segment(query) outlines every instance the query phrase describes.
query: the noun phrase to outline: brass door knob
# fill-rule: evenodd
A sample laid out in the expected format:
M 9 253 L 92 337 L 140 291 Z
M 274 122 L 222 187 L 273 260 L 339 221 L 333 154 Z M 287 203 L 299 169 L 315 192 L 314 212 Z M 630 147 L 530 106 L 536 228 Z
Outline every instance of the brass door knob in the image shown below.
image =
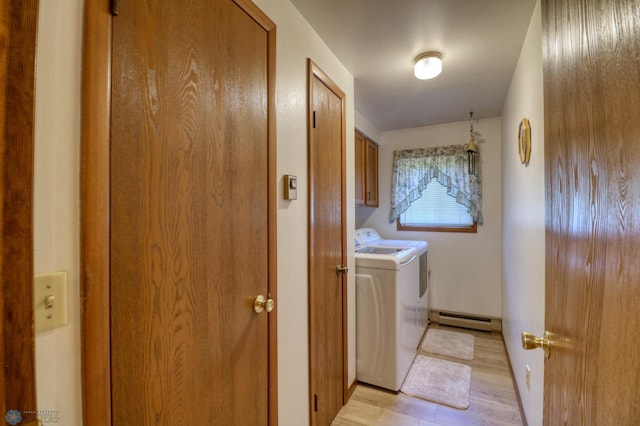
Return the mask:
M 552 345 L 551 336 L 551 332 L 545 331 L 542 338 L 539 338 L 530 333 L 526 332 L 522 332 L 522 346 L 524 350 L 529 350 L 537 348 L 541 348 L 544 352 L 546 358 L 550 357 L 550 348 Z
M 260 295 L 255 298 L 253 306 L 256 313 L 260 313 L 266 310 L 267 313 L 271 312 L 275 306 L 275 302 L 271 299 L 267 299 L 262 295 Z
M 348 267 L 346 266 L 341 265 L 337 265 L 336 268 L 336 273 L 337 275 L 344 274 L 348 273 Z

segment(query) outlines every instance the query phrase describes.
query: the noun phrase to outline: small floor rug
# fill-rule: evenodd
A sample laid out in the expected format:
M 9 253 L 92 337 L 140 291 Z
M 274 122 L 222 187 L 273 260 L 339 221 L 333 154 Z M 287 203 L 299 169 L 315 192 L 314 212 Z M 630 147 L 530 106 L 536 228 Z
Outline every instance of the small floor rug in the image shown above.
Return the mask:
M 421 349 L 427 352 L 434 354 L 452 357 L 464 360 L 472 360 L 474 357 L 474 346 L 475 340 L 473 335 L 437 329 L 428 329 L 427 334 L 422 344 Z
M 401 392 L 414 397 L 460 409 L 465 409 L 469 407 L 469 398 L 471 375 L 471 367 L 439 359 L 417 355 L 401 388 Z

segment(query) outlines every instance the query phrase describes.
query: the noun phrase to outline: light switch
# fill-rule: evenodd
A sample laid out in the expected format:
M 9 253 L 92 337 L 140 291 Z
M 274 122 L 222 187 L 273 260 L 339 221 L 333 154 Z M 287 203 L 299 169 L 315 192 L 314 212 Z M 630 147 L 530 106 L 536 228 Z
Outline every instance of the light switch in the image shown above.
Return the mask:
M 284 199 L 289 200 L 297 200 L 297 177 L 293 175 L 284 175 Z
M 35 276 L 34 304 L 35 312 L 35 324 L 36 332 L 41 332 L 50 330 L 67 324 L 67 271 L 42 274 Z

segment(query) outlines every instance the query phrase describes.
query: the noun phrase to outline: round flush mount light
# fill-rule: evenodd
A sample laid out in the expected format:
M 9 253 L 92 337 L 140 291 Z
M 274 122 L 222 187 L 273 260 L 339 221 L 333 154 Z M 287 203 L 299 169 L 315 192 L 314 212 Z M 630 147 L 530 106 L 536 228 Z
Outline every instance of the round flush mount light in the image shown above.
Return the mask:
M 438 52 L 427 52 L 419 55 L 415 58 L 414 74 L 416 78 L 423 80 L 434 78 L 442 72 L 442 55 Z

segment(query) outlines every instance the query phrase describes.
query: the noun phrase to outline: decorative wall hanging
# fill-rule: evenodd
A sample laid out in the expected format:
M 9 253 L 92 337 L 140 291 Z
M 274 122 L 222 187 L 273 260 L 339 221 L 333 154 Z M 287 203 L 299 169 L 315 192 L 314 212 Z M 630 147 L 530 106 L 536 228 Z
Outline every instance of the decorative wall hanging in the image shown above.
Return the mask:
M 518 138 L 518 151 L 520 160 L 523 165 L 528 165 L 530 157 L 531 151 L 531 130 L 529 121 L 527 118 L 523 118 L 519 125 Z

